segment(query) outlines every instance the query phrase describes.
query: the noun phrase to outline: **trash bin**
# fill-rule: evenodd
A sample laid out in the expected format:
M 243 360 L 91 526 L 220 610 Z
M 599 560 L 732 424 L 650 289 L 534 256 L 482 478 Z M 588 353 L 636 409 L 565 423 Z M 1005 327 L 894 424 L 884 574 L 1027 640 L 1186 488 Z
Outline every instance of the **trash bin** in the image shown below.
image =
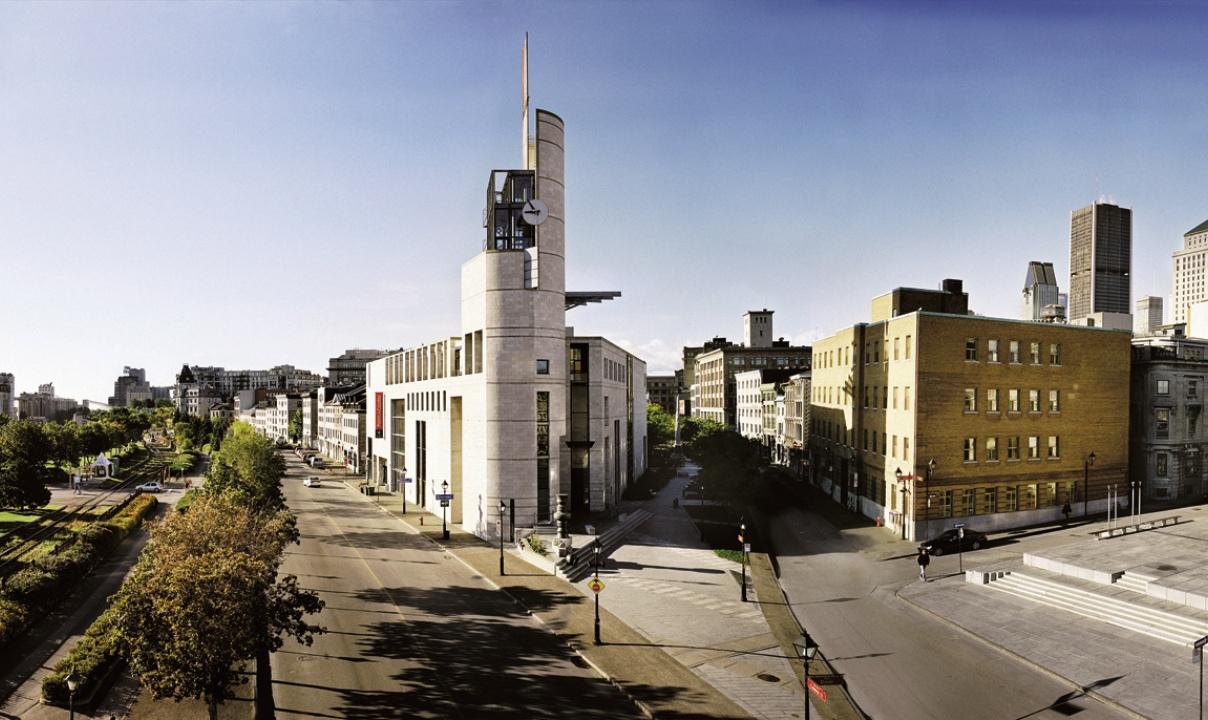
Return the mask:
M 363 490 L 366 495 L 376 495 L 376 488 L 371 485 L 363 486 Z

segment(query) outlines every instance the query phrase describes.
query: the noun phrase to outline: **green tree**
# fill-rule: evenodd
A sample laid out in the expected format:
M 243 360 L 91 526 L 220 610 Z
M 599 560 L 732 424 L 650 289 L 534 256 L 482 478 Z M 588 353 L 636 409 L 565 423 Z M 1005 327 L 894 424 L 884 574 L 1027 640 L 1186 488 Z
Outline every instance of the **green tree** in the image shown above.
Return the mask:
M 193 446 L 193 442 L 192 429 L 189 423 L 185 421 L 177 421 L 173 427 L 173 433 L 176 449 L 182 452 L 190 450 Z
M 52 471 L 48 464 L 53 456 L 53 446 L 40 424 L 26 420 L 9 421 L 0 427 L 0 507 L 22 508 L 43 506 L 50 501 L 50 493 L 45 486 L 52 478 Z
M 288 431 L 289 438 L 296 443 L 301 439 L 302 433 L 302 412 L 299 407 L 294 413 L 289 422 Z
M 669 446 L 673 444 L 675 437 L 675 418 L 664 410 L 661 406 L 655 403 L 649 403 L 647 407 L 647 437 L 649 445 L 655 448 Z
M 288 635 L 309 646 L 321 628 L 307 623 L 304 616 L 321 611 L 323 604 L 314 593 L 300 589 L 295 576 L 276 577 L 286 545 L 298 539 L 292 516 L 287 511 L 259 512 L 245 507 L 235 495 L 205 493 L 191 505 L 188 513 L 176 514 L 156 527 L 139 561 L 113 601 L 121 650 L 141 683 L 157 698 L 195 698 L 205 700 L 211 718 L 216 718 L 218 705 L 231 696 L 236 686 L 247 682 L 240 665 L 253 659 L 257 665 L 256 717 L 264 719 L 273 715 L 269 658 Z
M 258 511 L 275 511 L 284 508 L 284 497 L 281 491 L 280 481 L 285 471 L 284 461 L 276 449 L 274 443 L 267 438 L 257 434 L 245 423 L 233 423 L 218 452 L 212 452 L 210 466 L 207 474 L 206 491 L 215 494 L 230 493 L 236 496 L 245 506 Z

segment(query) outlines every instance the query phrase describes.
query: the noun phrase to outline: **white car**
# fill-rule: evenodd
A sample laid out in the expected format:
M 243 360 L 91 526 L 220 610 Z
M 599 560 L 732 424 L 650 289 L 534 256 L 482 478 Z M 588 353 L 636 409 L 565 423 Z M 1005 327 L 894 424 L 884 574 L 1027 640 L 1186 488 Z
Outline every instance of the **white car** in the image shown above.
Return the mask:
M 315 476 L 308 476 L 304 478 L 303 485 L 306 487 L 321 487 L 321 481 L 319 477 Z
M 136 486 L 134 489 L 139 492 L 144 492 L 155 493 L 162 492 L 164 489 L 162 485 L 157 481 L 152 481 Z

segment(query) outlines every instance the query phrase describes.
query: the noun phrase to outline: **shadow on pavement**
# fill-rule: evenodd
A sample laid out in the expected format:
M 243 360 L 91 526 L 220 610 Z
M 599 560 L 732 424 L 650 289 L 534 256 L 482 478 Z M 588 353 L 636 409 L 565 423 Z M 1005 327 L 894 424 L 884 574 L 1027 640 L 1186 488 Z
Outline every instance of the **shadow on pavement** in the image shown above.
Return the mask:
M 399 686 L 393 691 L 332 688 L 341 697 L 341 716 L 355 720 L 400 717 L 525 718 L 566 717 L 572 710 L 575 718 L 616 718 L 641 717 L 635 705 L 612 685 L 590 671 L 576 670 L 580 659 L 552 633 L 523 616 L 497 591 L 468 587 L 366 589 L 358 595 L 368 602 L 393 601 L 408 620 L 367 624 L 368 636 L 360 641 L 364 656 L 406 661 L 402 670 L 390 676 Z M 677 694 L 674 690 L 642 686 L 643 697 L 664 693 L 669 699 Z M 564 602 L 562 596 L 547 595 L 547 606 Z

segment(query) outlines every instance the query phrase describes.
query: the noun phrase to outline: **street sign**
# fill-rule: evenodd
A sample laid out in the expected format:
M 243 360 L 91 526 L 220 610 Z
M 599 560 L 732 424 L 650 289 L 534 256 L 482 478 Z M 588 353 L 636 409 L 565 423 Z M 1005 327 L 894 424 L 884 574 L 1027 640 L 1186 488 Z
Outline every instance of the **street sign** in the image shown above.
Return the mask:
M 812 692 L 822 701 L 828 701 L 828 696 L 826 691 L 811 678 L 807 680 L 809 689 Z
M 411 484 L 415 482 L 414 478 L 406 477 L 402 481 L 406 484 Z
M 447 502 L 453 500 L 453 494 L 449 493 L 442 493 L 440 494 L 436 494 L 435 498 L 443 502 Z
M 598 594 L 603 590 L 605 586 L 603 582 L 598 578 L 592 578 L 587 584 L 590 589 L 595 593 Z
M 1204 646 L 1208 643 L 1208 636 L 1204 636 L 1193 643 L 1193 656 L 1192 660 L 1193 664 L 1199 664 L 1202 662 L 1203 650 Z
M 741 533 L 737 535 L 737 538 L 738 542 L 742 543 L 744 540 L 744 538 L 742 534 Z
M 743 551 L 747 553 L 751 553 L 751 544 L 749 543 L 744 543 L 743 546 Z
M 441 500 L 440 502 L 440 506 L 444 508 L 444 507 L 448 507 L 451 505 L 450 504 L 449 500 Z

